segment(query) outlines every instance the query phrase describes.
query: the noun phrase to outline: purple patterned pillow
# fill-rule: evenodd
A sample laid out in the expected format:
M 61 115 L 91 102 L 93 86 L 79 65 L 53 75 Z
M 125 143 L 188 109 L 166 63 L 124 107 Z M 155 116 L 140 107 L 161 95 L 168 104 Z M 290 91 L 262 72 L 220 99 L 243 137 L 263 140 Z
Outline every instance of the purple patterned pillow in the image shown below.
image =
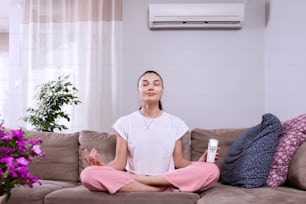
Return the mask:
M 287 177 L 288 170 L 290 162 L 294 154 L 298 148 L 302 143 L 306 141 L 306 114 L 304 114 L 283 123 L 282 126 L 283 129 L 279 139 L 279 144 L 277 147 L 274 155 L 272 164 L 267 181 L 266 180 L 266 185 L 272 187 L 276 187 L 282 185 L 285 181 Z

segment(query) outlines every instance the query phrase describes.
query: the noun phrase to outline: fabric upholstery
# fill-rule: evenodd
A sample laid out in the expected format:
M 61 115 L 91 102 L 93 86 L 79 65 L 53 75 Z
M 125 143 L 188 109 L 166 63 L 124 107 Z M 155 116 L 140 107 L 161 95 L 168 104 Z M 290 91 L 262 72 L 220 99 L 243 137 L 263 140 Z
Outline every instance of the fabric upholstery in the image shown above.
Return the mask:
M 281 131 L 281 123 L 277 117 L 269 113 L 263 115 L 261 123 L 242 132 L 232 145 L 226 158 L 222 166 L 221 173 L 221 183 L 249 188 L 259 187 L 264 185 L 268 176 L 272 161 L 273 156 L 278 143 L 279 136 Z
M 291 186 L 299 189 L 306 190 L 306 142 L 304 142 L 297 150 L 294 155 L 289 166 L 287 181 L 286 182 Z
M 210 189 L 201 193 L 201 199 L 198 200 L 197 204 L 297 204 L 304 203 L 306 198 L 306 192 L 300 190 L 288 187 L 284 187 L 272 188 L 266 186 L 258 188 L 243 188 L 236 186 L 224 185 L 219 183 Z
M 45 180 L 41 180 L 42 184 L 43 185 L 40 185 L 36 183 L 34 184 L 33 188 L 31 188 L 27 186 L 19 186 L 12 189 L 12 195 L 9 200 L 8 204 L 44 204 L 44 197 L 48 194 L 52 192 L 63 188 L 77 186 L 76 182 L 62 181 Z
M 78 181 L 79 177 L 78 166 L 78 139 L 79 133 L 67 134 L 63 133 L 43 132 L 30 131 L 26 131 L 33 135 L 38 134 L 42 140 L 41 149 L 45 155 L 44 157 L 33 160 L 29 168 L 29 170 L 32 174 L 40 179 L 52 180 L 73 181 Z
M 274 154 L 272 166 L 266 183 L 269 187 L 274 187 L 282 185 L 285 181 L 287 177 L 288 170 L 290 162 L 294 154 L 301 144 L 306 141 L 306 113 L 297 117 L 287 121 L 282 124 L 283 129 L 279 141 L 279 145 L 277 146 L 275 154 Z
M 151 204 L 195 204 L 198 199 L 200 198 L 199 194 L 194 193 L 178 192 L 119 192 L 113 195 L 103 192 L 88 191 L 84 186 L 78 186 L 80 187 L 67 188 L 59 191 L 55 191 L 47 195 L 45 204 L 58 204 L 62 203 L 69 204 L 82 204 L 86 203 L 95 204 L 131 204 L 142 204 L 146 203 Z

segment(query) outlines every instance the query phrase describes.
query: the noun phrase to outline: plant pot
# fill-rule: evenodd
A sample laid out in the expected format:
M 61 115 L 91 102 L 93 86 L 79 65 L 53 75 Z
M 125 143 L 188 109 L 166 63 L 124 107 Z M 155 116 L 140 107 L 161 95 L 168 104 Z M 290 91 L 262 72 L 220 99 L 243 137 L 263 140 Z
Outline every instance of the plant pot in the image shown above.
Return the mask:
M 2 195 L 0 197 L 0 204 L 6 204 L 7 203 L 6 200 L 6 194 Z

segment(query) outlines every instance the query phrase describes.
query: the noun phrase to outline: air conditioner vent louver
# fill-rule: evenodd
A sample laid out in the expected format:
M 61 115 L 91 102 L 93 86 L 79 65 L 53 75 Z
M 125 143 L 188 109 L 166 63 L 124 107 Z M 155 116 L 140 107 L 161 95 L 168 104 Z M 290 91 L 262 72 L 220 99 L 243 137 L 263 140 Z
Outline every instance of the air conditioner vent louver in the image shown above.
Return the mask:
M 240 24 L 240 21 L 156 21 L 152 23 L 155 25 L 164 25 L 171 24 L 169 25 L 174 24 L 192 24 L 190 25 L 197 24 Z

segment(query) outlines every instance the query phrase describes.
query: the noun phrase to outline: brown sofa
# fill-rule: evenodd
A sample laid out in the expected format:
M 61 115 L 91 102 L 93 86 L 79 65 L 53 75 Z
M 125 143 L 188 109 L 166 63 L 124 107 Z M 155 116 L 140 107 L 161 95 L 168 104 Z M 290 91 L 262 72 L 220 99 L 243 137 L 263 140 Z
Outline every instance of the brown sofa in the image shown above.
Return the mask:
M 219 182 L 213 187 L 207 191 L 195 193 L 177 192 L 160 192 L 156 193 L 136 192 L 124 193 L 120 192 L 113 195 L 103 192 L 93 192 L 88 190 L 80 184 L 79 177 L 81 171 L 86 165 L 82 156 L 82 152 L 84 148 L 90 149 L 95 146 L 100 153 L 103 161 L 108 162 L 114 157 L 115 149 L 115 136 L 111 134 L 92 131 L 82 131 L 71 134 L 38 132 L 28 131 L 32 133 L 38 133 L 43 140 L 42 149 L 45 153 L 45 157 L 39 160 L 35 160 L 30 167 L 30 171 L 41 179 L 42 185 L 35 185 L 34 188 L 24 187 L 17 187 L 13 189 L 11 198 L 8 204 L 98 204 L 104 203 L 111 204 L 127 203 L 135 204 L 139 203 L 162 204 L 223 204 L 252 203 L 256 204 L 283 203 L 305 203 L 306 199 L 306 143 L 303 143 L 295 154 L 289 169 L 287 183 L 283 186 L 274 188 L 266 187 L 255 188 L 249 189 L 227 185 L 224 185 Z M 243 129 L 216 129 L 212 130 L 198 129 L 193 129 L 189 135 L 184 135 L 184 156 L 189 159 L 196 161 L 207 147 L 208 138 L 213 137 L 219 139 L 220 152 L 220 156 L 217 164 L 220 169 L 232 143 Z

